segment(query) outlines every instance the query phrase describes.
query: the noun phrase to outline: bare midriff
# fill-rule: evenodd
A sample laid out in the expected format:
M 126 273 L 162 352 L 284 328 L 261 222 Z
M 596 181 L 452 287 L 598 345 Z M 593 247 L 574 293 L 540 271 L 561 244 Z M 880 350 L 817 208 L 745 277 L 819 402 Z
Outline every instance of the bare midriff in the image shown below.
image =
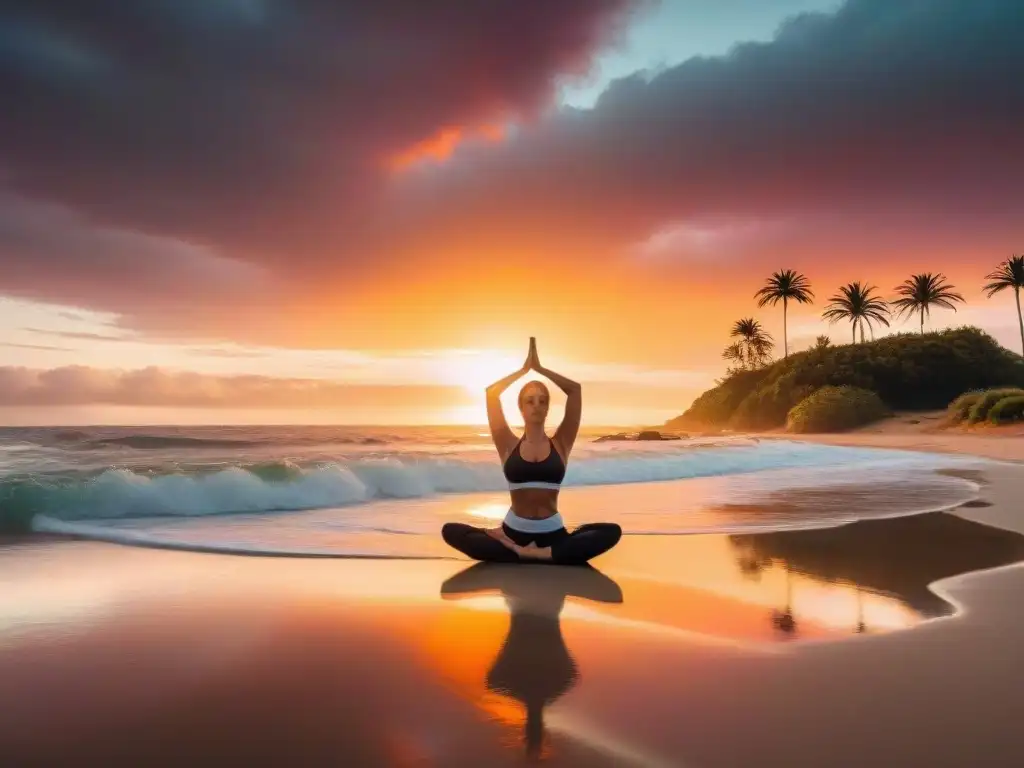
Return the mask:
M 530 519 L 543 519 L 553 516 L 558 512 L 557 501 L 559 491 L 550 489 L 538 488 L 510 489 L 512 511 L 519 517 Z

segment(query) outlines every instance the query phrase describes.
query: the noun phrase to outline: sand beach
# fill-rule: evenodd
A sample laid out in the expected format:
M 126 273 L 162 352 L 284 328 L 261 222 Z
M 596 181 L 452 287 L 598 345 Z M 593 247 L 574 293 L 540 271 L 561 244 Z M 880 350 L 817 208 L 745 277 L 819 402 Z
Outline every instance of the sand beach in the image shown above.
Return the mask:
M 829 529 L 680 536 L 629 536 L 590 568 L 478 565 L 462 559 L 390 560 L 276 558 L 170 551 L 56 537 L 10 537 L 0 551 L 4 586 L 0 596 L 0 755 L 5 765 L 178 765 L 182 764 L 467 766 L 524 764 L 674 766 L 1014 766 L 1024 761 L 1020 719 L 1024 704 L 1018 653 L 1024 642 L 1024 614 L 1017 608 L 1024 585 L 1024 466 L 994 462 L 977 475 L 980 499 L 953 511 L 864 521 Z M 999 451 L 970 437 L 945 435 L 943 448 L 1021 459 L 1018 441 L 1004 440 Z M 833 438 L 901 448 L 903 438 L 849 434 Z

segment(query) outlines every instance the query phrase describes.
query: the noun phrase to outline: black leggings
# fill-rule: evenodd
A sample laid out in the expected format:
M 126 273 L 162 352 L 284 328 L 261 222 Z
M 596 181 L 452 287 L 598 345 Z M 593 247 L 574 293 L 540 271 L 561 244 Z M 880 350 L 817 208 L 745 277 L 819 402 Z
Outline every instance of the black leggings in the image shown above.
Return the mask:
M 610 549 L 617 544 L 622 534 L 620 525 L 612 523 L 593 523 L 580 526 L 570 533 L 564 528 L 545 533 L 524 533 L 503 524 L 503 529 L 508 538 L 520 546 L 524 546 L 532 541 L 540 548 L 551 547 L 552 555 L 551 562 L 556 564 L 581 565 Z M 491 562 L 539 562 L 529 558 L 523 558 L 487 533 L 484 529 L 466 524 L 453 522 L 444 524 L 442 528 L 442 537 L 447 544 L 473 559 Z

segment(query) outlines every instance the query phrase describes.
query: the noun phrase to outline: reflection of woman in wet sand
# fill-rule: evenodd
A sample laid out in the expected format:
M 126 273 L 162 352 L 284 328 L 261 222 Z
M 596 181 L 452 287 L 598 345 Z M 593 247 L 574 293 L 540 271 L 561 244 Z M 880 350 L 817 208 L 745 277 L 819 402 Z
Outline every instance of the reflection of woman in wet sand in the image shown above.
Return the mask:
M 449 599 L 485 591 L 501 591 L 510 609 L 510 622 L 507 636 L 488 673 L 485 684 L 489 690 L 522 702 L 526 710 L 525 737 L 527 755 L 534 757 L 539 755 L 543 739 L 543 709 L 571 689 L 578 679 L 577 667 L 564 642 L 559 618 L 566 597 L 570 595 L 600 602 L 619 603 L 623 600 L 621 589 L 613 580 L 591 567 L 563 570 L 556 576 L 544 569 L 513 567 L 505 565 L 479 563 L 446 580 L 441 589 L 442 597 Z

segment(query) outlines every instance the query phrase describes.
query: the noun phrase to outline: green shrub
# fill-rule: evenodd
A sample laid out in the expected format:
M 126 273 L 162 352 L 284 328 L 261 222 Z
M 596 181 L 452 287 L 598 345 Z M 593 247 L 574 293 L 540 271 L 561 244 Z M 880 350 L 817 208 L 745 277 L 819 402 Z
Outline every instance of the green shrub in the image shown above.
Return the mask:
M 736 371 L 718 383 L 716 387 L 706 391 L 696 399 L 686 413 L 667 422 L 663 428 L 670 429 L 709 426 L 719 427 L 725 426 L 738 406 L 749 393 L 755 390 L 769 372 L 769 367 L 752 371 Z
M 989 421 L 996 424 L 1003 424 L 1024 421 L 1024 394 L 1007 396 L 998 401 L 989 412 Z
M 960 423 L 966 420 L 969 416 L 971 409 L 974 405 L 984 394 L 984 390 L 974 390 L 963 394 L 958 397 L 948 406 L 947 411 L 951 422 L 956 423 Z
M 897 334 L 866 343 L 817 348 L 797 353 L 758 371 L 746 371 L 729 377 L 696 399 L 683 415 L 670 421 L 666 426 L 683 427 L 693 424 L 741 429 L 767 429 L 783 425 L 790 410 L 810 393 L 826 386 L 854 386 L 875 392 L 890 408 L 905 410 L 927 410 L 945 407 L 962 393 L 994 387 L 1024 387 L 1024 359 L 1001 346 L 989 335 L 978 329 L 970 327 L 931 333 Z
M 789 411 L 796 405 L 815 391 L 814 386 L 793 384 L 790 376 L 784 376 L 769 386 L 759 387 L 742 400 L 730 419 L 730 426 L 741 429 L 770 429 L 784 422 Z
M 998 402 L 1007 397 L 1024 395 L 1024 390 L 1016 388 L 1001 388 L 986 390 L 974 404 L 969 411 L 968 420 L 971 424 L 982 422 L 988 419 L 989 413 Z
M 889 413 L 888 409 L 876 393 L 862 388 L 847 386 L 827 386 L 821 388 L 803 400 L 788 412 L 786 423 L 787 429 L 792 432 L 801 433 L 808 433 L 840 431 L 863 425 L 884 417 Z

